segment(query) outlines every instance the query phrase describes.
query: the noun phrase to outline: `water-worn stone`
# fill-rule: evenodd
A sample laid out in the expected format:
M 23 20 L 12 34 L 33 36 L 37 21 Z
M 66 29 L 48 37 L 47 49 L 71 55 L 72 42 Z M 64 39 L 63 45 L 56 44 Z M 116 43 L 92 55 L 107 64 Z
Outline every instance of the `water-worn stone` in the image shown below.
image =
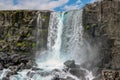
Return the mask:
M 64 65 L 68 67 L 68 71 L 73 75 L 84 80 L 85 78 L 86 71 L 82 70 L 80 67 L 80 65 L 75 64 L 75 61 L 73 60 L 69 60 L 65 62 Z
M 4 68 L 2 64 L 0 62 L 0 70 L 2 70 Z
M 85 74 L 86 72 L 85 71 L 80 69 L 81 68 L 71 68 L 70 71 L 71 74 L 77 76 L 79 78 L 83 79 L 84 80 L 85 78 Z
M 66 80 L 76 80 L 70 77 L 67 77 Z
M 20 57 L 19 54 L 13 54 L 12 56 L 11 54 L 11 59 L 13 63 L 17 63 L 18 62 Z
M 9 80 L 9 78 L 7 77 L 3 77 L 2 80 Z
M 5 60 L 9 57 L 8 56 L 6 53 L 0 52 L 0 62 L 1 60 Z
M 6 68 L 10 68 L 13 72 L 15 69 L 16 73 L 18 70 L 26 69 L 28 69 L 33 68 L 31 67 L 35 64 L 34 61 L 31 60 L 30 57 L 28 57 L 25 55 L 14 54 L 6 53 L 1 53 L 0 58 L 0 69 Z
M 32 67 L 33 72 L 34 71 L 43 70 L 43 69 L 35 67 Z
M 64 65 L 69 68 L 74 68 L 75 66 L 75 61 L 73 60 L 69 60 L 65 62 L 64 61 Z

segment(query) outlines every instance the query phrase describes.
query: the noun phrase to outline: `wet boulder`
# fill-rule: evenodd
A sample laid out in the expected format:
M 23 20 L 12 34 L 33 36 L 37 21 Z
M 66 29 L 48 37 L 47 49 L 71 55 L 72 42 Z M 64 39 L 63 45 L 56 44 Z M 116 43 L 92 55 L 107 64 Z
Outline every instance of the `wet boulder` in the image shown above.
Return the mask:
M 17 54 L 14 54 L 10 55 L 10 57 L 13 63 L 17 63 L 19 60 L 19 55 Z
M 9 78 L 7 77 L 3 77 L 2 80 L 9 80 Z
M 28 77 L 31 78 L 37 73 L 29 71 L 27 74 Z
M 64 65 L 69 68 L 75 68 L 75 61 L 73 60 L 69 60 L 65 62 L 64 61 Z
M 83 80 L 85 79 L 85 73 L 87 72 L 79 68 L 71 68 L 69 72 L 73 75 L 77 77 L 82 79 Z
M 69 60 L 64 63 L 64 64 L 68 69 L 69 72 L 73 75 L 84 80 L 85 79 L 84 75 L 85 77 L 86 71 L 81 69 L 80 65 L 75 64 L 75 61 L 73 60 Z
M 7 77 L 9 78 L 11 76 L 17 73 L 14 71 L 9 71 L 6 76 Z
M 51 80 L 68 80 L 66 79 L 56 77 Z
M 0 70 L 2 70 L 4 68 L 14 67 L 11 69 L 15 69 L 13 68 L 17 66 L 17 71 L 25 69 L 29 69 L 33 67 L 31 66 L 35 65 L 35 63 L 32 59 L 31 61 L 31 58 L 25 55 L 15 54 L 4 52 L 0 52 Z
M 70 77 L 67 77 L 66 80 L 76 80 Z
M 32 67 L 34 64 L 35 63 L 31 60 L 27 60 L 29 61 L 27 62 L 25 68 L 28 69 L 32 68 Z
M 25 55 L 21 55 L 20 57 L 21 61 L 28 61 L 29 57 L 28 57 Z
M 35 71 L 41 70 L 42 72 L 43 69 L 35 67 L 32 67 L 32 70 Z
M 4 68 L 2 64 L 0 62 L 0 70 L 2 70 Z
M 73 78 L 68 76 L 69 77 L 63 78 L 59 78 L 59 76 L 55 76 L 52 80 L 76 80 L 74 79 Z
M 4 60 L 8 58 L 8 55 L 6 53 L 0 52 L 0 60 Z

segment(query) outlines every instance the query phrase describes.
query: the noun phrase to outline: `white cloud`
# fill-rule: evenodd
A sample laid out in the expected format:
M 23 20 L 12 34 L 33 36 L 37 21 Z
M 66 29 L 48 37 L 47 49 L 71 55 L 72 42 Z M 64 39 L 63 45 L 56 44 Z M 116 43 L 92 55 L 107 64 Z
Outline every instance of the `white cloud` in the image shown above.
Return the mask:
M 91 3 L 99 1 L 103 1 L 101 0 L 91 0 Z
M 74 4 L 68 5 L 66 4 L 72 0 L 16 0 L 17 4 L 15 5 L 13 1 L 15 0 L 0 0 L 0 10 L 4 10 L 19 9 L 27 9 L 42 10 L 54 10 L 55 8 L 60 7 L 63 9 L 61 10 L 69 10 L 76 9 L 80 8 L 81 5 L 83 5 L 81 1 L 82 0 L 76 0 L 76 2 L 72 3 Z M 90 3 L 97 1 L 102 1 L 100 0 L 89 0 L 92 2 Z
M 68 11 L 68 10 L 79 9 L 82 5 L 82 4 L 81 0 L 77 0 L 74 4 L 69 5 L 65 5 L 63 8 L 63 10 Z
M 63 9 L 65 10 L 69 10 L 78 9 L 80 7 L 77 5 L 65 5 Z
M 77 0 L 74 4 L 69 5 L 65 5 L 63 8 L 63 10 L 68 11 L 68 10 L 79 9 L 86 4 L 82 3 L 82 1 L 81 0 Z M 91 3 L 98 1 L 103 1 L 101 0 L 90 0 L 90 4 Z
M 0 10 L 4 10 L 17 9 L 39 9 L 44 10 L 49 9 L 53 9 L 57 7 L 59 7 L 67 3 L 68 2 L 70 1 L 68 0 L 18 0 L 18 3 L 15 5 L 13 2 L 13 0 L 0 0 Z
M 77 0 L 76 2 L 77 4 L 81 3 L 81 0 Z

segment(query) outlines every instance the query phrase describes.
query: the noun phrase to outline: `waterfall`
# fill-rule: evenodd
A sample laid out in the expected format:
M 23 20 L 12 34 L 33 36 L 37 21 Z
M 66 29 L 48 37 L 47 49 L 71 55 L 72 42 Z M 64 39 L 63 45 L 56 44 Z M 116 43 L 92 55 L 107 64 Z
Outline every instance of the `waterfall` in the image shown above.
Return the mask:
M 80 51 L 82 55 L 82 49 L 84 45 L 83 38 L 83 34 L 82 19 L 82 10 L 74 10 L 72 11 L 66 12 L 65 18 L 63 23 L 64 23 L 63 33 L 62 38 L 62 43 L 63 41 L 62 46 L 61 52 L 62 51 L 64 57 L 64 54 L 70 54 L 68 55 L 70 58 L 74 57 L 73 60 L 74 58 L 75 60 L 75 56 L 79 56 L 76 54 L 80 54 Z M 77 57 L 76 59 L 78 59 Z
M 42 23 L 41 14 L 39 12 L 37 19 L 37 34 L 36 41 L 37 39 L 36 43 L 37 45 L 36 49 L 38 50 L 39 49 L 40 39 L 39 41 L 40 36 L 40 32 L 42 27 Z
M 59 59 L 59 56 L 61 52 L 60 53 L 61 45 L 62 42 L 61 41 L 62 33 L 63 25 L 64 13 L 53 12 L 52 14 L 51 12 L 49 28 L 48 31 L 49 31 L 48 36 L 48 49 L 50 52 L 51 50 L 53 55 L 51 56 L 55 56 L 54 57 Z
M 54 12 L 52 12 L 50 16 L 49 26 L 48 31 L 48 39 L 47 48 L 48 46 L 47 54 L 45 53 L 41 54 L 40 52 L 40 57 L 36 58 L 36 63 L 37 63 L 39 68 L 47 69 L 48 71 L 48 69 L 59 68 L 63 66 L 63 62 L 64 61 L 60 60 L 60 56 L 61 52 L 60 52 L 62 41 L 62 37 L 61 39 L 62 35 L 63 24 L 64 14 L 65 13 Z M 45 57 L 47 57 L 46 61 L 45 58 Z
M 68 71 L 64 71 L 65 67 L 64 62 L 68 60 L 75 60 L 76 63 L 80 65 L 84 60 L 82 59 L 87 59 L 87 56 L 89 55 L 86 55 L 87 51 L 86 46 L 87 46 L 84 40 L 83 35 L 82 18 L 82 10 L 72 10 L 74 11 L 64 12 L 51 12 L 49 24 L 48 31 L 48 35 L 47 50 L 45 51 L 40 51 L 40 53 L 39 54 L 40 45 L 39 47 L 40 41 L 39 42 L 40 36 L 40 31 L 42 28 L 42 21 L 40 12 L 38 15 L 37 22 L 37 46 L 36 59 L 37 68 L 39 68 L 39 70 L 35 71 L 30 69 L 28 70 L 24 70 L 20 72 L 19 71 L 17 75 L 10 76 L 10 80 L 57 80 L 55 79 L 53 79 L 57 76 L 59 76 L 60 79 L 57 79 L 58 80 L 79 80 L 83 80 L 83 78 L 79 77 L 76 76 L 70 73 L 68 69 Z M 90 80 L 94 79 L 92 72 L 84 68 L 80 68 L 85 72 L 84 80 Z M 77 69 L 79 70 L 78 67 Z M 3 77 L 3 74 L 2 75 Z
M 64 66 L 63 63 L 68 60 L 74 60 L 79 64 L 83 63 L 83 61 L 89 56 L 85 53 L 87 53 L 87 49 L 86 46 L 87 46 L 84 40 L 83 35 L 82 18 L 82 10 L 75 10 L 71 11 L 62 13 L 58 12 L 52 12 L 50 16 L 49 26 L 48 31 L 48 41 L 47 45 L 48 49 L 47 52 L 40 53 L 42 57 L 41 58 L 37 58 L 37 63 L 39 68 L 41 68 L 46 71 L 51 71 L 55 69 L 58 69 L 62 71 L 63 68 L 64 70 Z M 92 72 L 86 69 L 82 68 L 86 73 L 85 79 L 87 80 L 87 79 L 91 80 L 95 77 L 92 74 Z M 60 74 L 59 72 L 59 77 L 62 74 L 66 75 L 64 77 L 69 74 L 61 72 Z M 76 80 L 81 80 L 77 78 L 73 78 Z M 69 76 L 72 76 L 70 73 Z M 48 57 L 47 58 L 47 59 L 44 58 Z M 63 78 L 63 75 L 62 76 Z

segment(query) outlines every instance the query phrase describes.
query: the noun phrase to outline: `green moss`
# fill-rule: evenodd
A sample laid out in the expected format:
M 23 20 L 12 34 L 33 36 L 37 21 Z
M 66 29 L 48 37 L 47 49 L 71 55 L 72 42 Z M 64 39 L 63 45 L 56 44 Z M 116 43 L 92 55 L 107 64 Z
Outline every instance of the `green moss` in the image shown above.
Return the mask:
M 0 47 L 0 51 L 3 51 L 2 47 L 1 49 Z
M 8 32 L 6 36 L 9 37 L 12 35 Z
M 18 47 L 35 47 L 36 45 L 37 44 L 26 41 L 22 41 L 24 42 L 19 42 L 15 45 Z
M 10 12 L 8 11 L 2 11 L 1 13 L 5 14 L 3 15 L 10 14 Z
M 28 32 L 27 37 L 30 37 L 32 35 L 29 33 Z
M 5 40 L 0 40 L 0 51 L 3 51 L 3 48 L 2 47 L 6 44 Z
M 29 27 L 27 26 L 22 26 L 21 28 L 20 26 L 20 31 L 28 31 L 29 29 Z
M 89 30 L 90 28 L 91 27 L 87 25 L 86 27 L 85 25 L 85 30 Z
M 96 24 L 92 23 L 94 24 L 90 24 L 85 26 L 85 30 L 90 30 L 88 29 L 92 28 L 96 27 Z
M 5 43 L 5 41 L 4 40 L 0 40 L 0 43 Z
M 26 43 L 24 42 L 21 42 L 17 43 L 18 48 L 19 47 L 22 47 L 26 45 Z
M 96 25 L 97 24 L 92 24 L 92 27 L 95 27 Z
M 36 47 L 36 43 L 32 43 L 32 48 L 35 48 Z
M 29 20 L 33 17 L 30 16 L 28 16 L 27 19 Z
M 19 43 L 17 43 L 17 46 L 20 47 L 24 45 L 25 44 Z

